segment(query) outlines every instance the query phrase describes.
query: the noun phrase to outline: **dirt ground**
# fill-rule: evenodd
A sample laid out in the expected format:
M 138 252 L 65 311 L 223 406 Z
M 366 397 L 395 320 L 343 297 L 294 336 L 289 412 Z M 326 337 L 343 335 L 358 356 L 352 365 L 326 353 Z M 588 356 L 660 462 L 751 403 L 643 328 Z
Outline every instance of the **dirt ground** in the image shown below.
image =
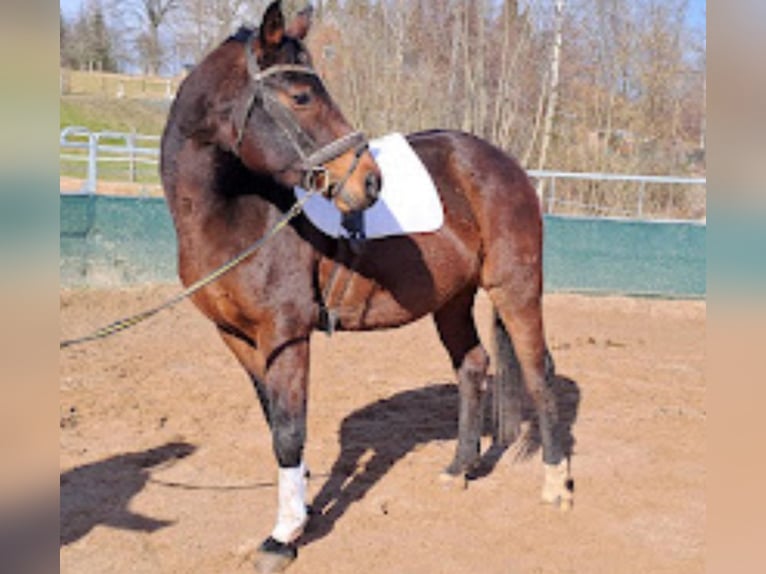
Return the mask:
M 313 472 L 308 491 L 324 514 L 314 518 L 290 574 L 485 573 L 697 573 L 705 570 L 705 317 L 706 303 L 550 294 L 545 301 L 548 339 L 567 398 L 574 445 L 572 468 L 576 486 L 574 510 L 566 514 L 538 502 L 543 471 L 539 450 L 534 451 L 534 425 L 525 424 L 526 436 L 507 451 L 487 475 L 469 482 L 467 489 L 446 488 L 437 477 L 452 456 L 456 433 L 457 394 L 450 366 L 429 319 L 389 333 L 314 335 L 307 462 Z M 256 547 L 274 526 L 276 466 L 264 420 L 248 380 L 208 323 L 190 304 L 185 303 L 132 330 L 107 340 L 60 352 L 60 571 L 67 573 L 250 573 Z M 152 305 L 177 291 L 172 286 L 130 289 L 61 291 L 61 338 L 75 336 Z M 487 341 L 490 305 L 480 295 L 476 314 Z
M 164 197 L 163 191 L 159 183 L 153 184 L 146 184 L 123 181 L 111 181 L 98 179 L 96 193 L 113 196 L 148 197 Z M 66 177 L 60 176 L 60 191 L 65 194 L 78 192 L 84 188 L 85 180 L 78 178 Z

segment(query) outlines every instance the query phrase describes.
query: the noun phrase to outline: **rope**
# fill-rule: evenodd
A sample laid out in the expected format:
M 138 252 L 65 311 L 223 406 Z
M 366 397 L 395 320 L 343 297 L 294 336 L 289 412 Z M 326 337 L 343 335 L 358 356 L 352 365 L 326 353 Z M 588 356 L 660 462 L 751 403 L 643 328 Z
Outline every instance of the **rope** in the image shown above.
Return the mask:
M 270 230 L 244 251 L 209 274 L 194 283 L 178 294 L 172 297 L 159 305 L 134 315 L 113 322 L 87 335 L 78 338 L 65 340 L 60 342 L 60 349 L 108 337 L 133 327 L 139 324 L 160 312 L 175 305 L 221 277 L 248 258 L 279 232 L 287 226 L 289 222 L 301 212 L 305 203 L 318 191 L 310 190 L 306 195 L 296 202 Z

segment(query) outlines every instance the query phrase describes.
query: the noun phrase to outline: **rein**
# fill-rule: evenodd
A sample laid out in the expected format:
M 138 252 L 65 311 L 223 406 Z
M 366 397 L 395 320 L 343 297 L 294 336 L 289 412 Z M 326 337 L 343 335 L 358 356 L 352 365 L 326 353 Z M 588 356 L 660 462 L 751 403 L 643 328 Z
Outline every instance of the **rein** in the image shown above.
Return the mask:
M 291 220 L 301 213 L 306 202 L 319 191 L 314 189 L 307 192 L 305 196 L 295 202 L 291 208 L 281 217 L 279 221 L 260 238 L 241 253 L 207 275 L 192 284 L 184 290 L 159 305 L 134 315 L 113 322 L 99 329 L 88 335 L 73 339 L 64 340 L 60 342 L 60 349 L 88 342 L 105 338 L 133 327 L 152 317 L 161 311 L 174 306 L 224 275 L 248 258 L 289 224 Z

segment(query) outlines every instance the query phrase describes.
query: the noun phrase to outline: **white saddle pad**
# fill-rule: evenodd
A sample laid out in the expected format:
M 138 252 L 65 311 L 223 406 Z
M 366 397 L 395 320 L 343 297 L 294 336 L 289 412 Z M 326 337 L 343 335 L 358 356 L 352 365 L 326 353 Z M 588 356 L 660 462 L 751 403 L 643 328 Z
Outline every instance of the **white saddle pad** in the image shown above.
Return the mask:
M 364 211 L 365 232 L 367 238 L 371 239 L 395 235 L 432 232 L 438 230 L 443 224 L 444 217 L 442 205 L 432 178 L 405 138 L 400 133 L 394 133 L 369 142 L 370 150 L 382 173 L 382 189 L 378 201 L 370 208 Z M 304 207 L 304 211 L 311 222 L 324 233 L 333 237 L 348 237 L 348 231 L 341 225 L 342 215 L 331 201 L 319 195 L 315 195 L 308 200 Z M 295 187 L 296 198 L 300 199 L 307 193 L 303 188 Z

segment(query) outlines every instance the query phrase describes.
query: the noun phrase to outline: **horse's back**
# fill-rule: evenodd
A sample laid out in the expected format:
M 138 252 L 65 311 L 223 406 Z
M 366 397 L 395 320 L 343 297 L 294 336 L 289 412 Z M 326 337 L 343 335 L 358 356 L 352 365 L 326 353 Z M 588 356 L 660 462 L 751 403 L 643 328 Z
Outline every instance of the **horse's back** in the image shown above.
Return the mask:
M 539 201 L 535 190 L 524 170 L 515 159 L 487 141 L 466 133 L 454 131 L 426 131 L 409 135 L 408 140 L 433 177 L 444 204 L 446 225 L 458 229 L 465 235 L 468 226 L 477 234 L 480 253 L 481 283 L 486 288 L 505 282 L 521 268 L 534 269 L 533 283 L 537 284 L 541 275 L 542 241 L 542 219 Z
M 465 132 L 445 130 L 432 130 L 408 134 L 407 139 L 426 166 L 436 182 L 442 197 L 456 192 L 467 196 L 478 208 L 479 202 L 494 210 L 512 206 L 516 208 L 533 207 L 539 212 L 539 203 L 535 191 L 523 169 L 515 158 L 487 141 Z
M 464 132 L 454 131 L 425 131 L 407 135 L 408 140 L 434 179 L 442 199 L 446 203 L 456 200 L 452 196 L 461 196 L 470 204 L 472 213 L 483 232 L 503 228 L 523 227 L 528 233 L 530 224 L 540 223 L 541 217 L 540 205 L 536 192 L 527 175 L 516 159 L 485 140 Z

